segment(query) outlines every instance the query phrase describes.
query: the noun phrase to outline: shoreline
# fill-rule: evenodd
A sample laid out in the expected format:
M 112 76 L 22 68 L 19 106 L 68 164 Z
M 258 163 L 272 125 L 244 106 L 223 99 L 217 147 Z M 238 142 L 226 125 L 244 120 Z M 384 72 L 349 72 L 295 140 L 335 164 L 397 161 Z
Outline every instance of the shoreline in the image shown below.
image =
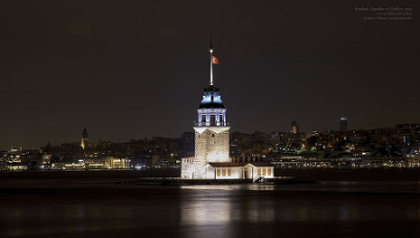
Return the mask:
M 285 169 L 275 168 L 275 173 L 276 177 L 292 177 L 297 181 L 420 181 L 420 168 L 385 168 L 363 169 Z M 5 180 L 46 179 L 60 180 L 61 179 L 95 179 L 104 180 L 113 179 L 117 181 L 130 179 L 131 180 L 139 179 L 149 177 L 155 177 L 171 179 L 175 179 L 180 176 L 180 169 L 150 169 L 146 170 L 132 170 L 78 171 L 25 171 L 21 172 L 9 171 L 0 171 L 0 180 L 5 181 Z

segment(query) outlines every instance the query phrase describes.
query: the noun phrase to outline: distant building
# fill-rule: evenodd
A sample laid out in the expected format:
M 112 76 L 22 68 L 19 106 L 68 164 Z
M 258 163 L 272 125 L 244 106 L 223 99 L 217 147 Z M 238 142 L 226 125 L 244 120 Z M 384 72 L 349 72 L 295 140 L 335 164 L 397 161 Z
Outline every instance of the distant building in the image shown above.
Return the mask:
M 339 121 L 339 131 L 344 132 L 348 130 L 348 119 L 345 117 L 341 117 Z
M 104 163 L 104 168 L 111 169 L 129 169 L 130 167 L 130 160 L 126 158 L 117 158 L 110 156 L 103 159 Z
M 181 149 L 184 157 L 189 157 L 194 155 L 194 137 L 195 135 L 193 131 L 183 132 L 181 139 Z
M 295 120 L 294 119 L 291 123 L 291 128 L 290 133 L 294 134 L 298 134 L 299 132 L 299 126 Z
M 84 150 L 88 145 L 88 133 L 86 129 L 87 128 L 84 128 L 82 133 L 81 144 L 81 148 Z
M 57 169 L 75 170 L 94 169 L 92 170 L 98 169 L 102 170 L 103 169 L 129 169 L 131 168 L 130 164 L 130 160 L 127 158 L 123 158 L 111 156 L 108 156 L 103 158 L 97 159 L 80 159 L 76 161 L 74 161 L 70 163 L 65 163 Z

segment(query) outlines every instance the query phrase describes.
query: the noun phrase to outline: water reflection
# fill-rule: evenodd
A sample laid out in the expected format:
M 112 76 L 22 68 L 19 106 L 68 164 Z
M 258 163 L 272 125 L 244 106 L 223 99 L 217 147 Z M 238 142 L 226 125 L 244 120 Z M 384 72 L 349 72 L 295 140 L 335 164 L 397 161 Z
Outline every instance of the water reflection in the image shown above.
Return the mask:
M 187 191 L 188 196 L 182 196 L 180 207 L 181 216 L 180 225 L 188 227 L 194 227 L 194 231 L 201 233 L 207 233 L 215 237 L 234 237 L 239 236 L 237 227 L 232 224 L 265 223 L 271 223 L 275 221 L 275 209 L 273 199 L 265 199 L 261 197 L 256 197 L 246 198 L 241 192 L 240 186 L 234 185 L 224 185 L 222 186 L 186 186 L 181 189 Z M 197 237 L 195 233 L 186 232 L 181 235 L 184 237 Z M 243 186 L 242 189 L 256 190 L 256 186 Z
M 92 193 L 85 196 L 70 195 L 56 196 L 53 202 L 47 202 L 49 195 L 28 196 L 16 202 L 0 202 L 0 221 L 3 225 L 0 235 L 17 237 L 28 235 L 55 235 L 63 233 L 78 234 L 93 232 L 147 230 L 152 233 L 168 231 L 183 237 L 211 236 L 216 237 L 243 235 L 249 227 L 263 227 L 269 231 L 275 230 L 277 226 L 288 224 L 322 224 L 342 223 L 351 224 L 359 222 L 406 221 L 420 221 L 420 200 L 415 193 L 418 189 L 418 184 L 414 183 L 414 187 L 406 186 L 402 189 L 400 184 L 370 184 L 345 182 L 347 183 L 326 183 L 282 186 L 276 185 L 214 185 L 171 187 L 135 187 L 122 191 L 121 195 L 107 195 L 91 200 Z M 19 195 L 7 195 L 7 201 L 14 201 Z M 362 193 L 368 190 L 373 194 Z M 387 187 L 387 193 L 383 193 Z
M 272 200 L 254 198 L 244 199 L 234 190 L 230 190 L 223 186 L 216 189 L 221 191 L 213 191 L 211 192 L 197 188 L 195 188 L 197 191 L 181 201 L 181 221 L 182 225 L 199 225 L 220 224 L 232 222 L 272 222 L 275 218 L 275 214 L 274 201 Z
M 181 213 L 181 223 L 184 225 L 200 225 L 217 224 L 224 223 L 228 222 L 232 220 L 231 202 L 227 199 L 217 201 L 213 200 L 199 200 L 195 200 L 184 202 L 181 205 L 182 208 Z
M 227 222 L 244 222 L 255 223 L 281 221 L 316 222 L 322 221 L 327 222 L 338 221 L 347 222 L 352 221 L 391 220 L 397 217 L 404 220 L 418 220 L 420 216 L 417 212 L 420 206 L 420 200 L 413 199 L 415 204 L 397 204 L 391 200 L 397 192 L 397 199 L 401 192 L 409 194 L 417 192 L 417 188 L 411 188 L 412 183 L 402 183 L 407 187 L 398 182 L 373 183 L 353 182 L 323 182 L 316 184 L 308 184 L 288 186 L 251 184 L 247 185 L 202 185 L 182 186 L 181 189 L 193 190 L 192 199 L 183 200 L 181 204 L 183 221 L 187 224 L 199 225 L 206 224 L 219 224 Z M 280 197 L 272 198 L 271 193 L 265 194 L 266 191 L 288 191 L 311 192 L 298 195 L 298 200 L 287 198 L 288 194 L 284 193 L 285 198 Z M 261 191 L 261 193 L 249 195 L 246 191 Z M 333 191 L 332 199 L 328 196 Z M 384 198 L 387 202 L 380 203 Z M 393 209 L 395 205 L 400 209 Z M 321 199 L 321 195 L 327 199 Z
M 320 181 L 322 182 L 285 185 L 261 184 L 244 184 L 222 185 L 189 185 L 181 186 L 181 189 L 204 190 L 238 190 L 261 191 L 272 191 L 276 190 L 283 191 L 307 191 L 330 192 L 355 192 L 378 193 L 416 193 L 420 196 L 420 183 L 415 181 L 376 181 L 372 182 L 354 181 Z
M 262 201 L 252 200 L 251 200 L 244 206 L 240 207 L 239 212 L 240 210 L 241 216 L 242 217 L 244 217 L 246 221 L 251 222 L 273 222 L 275 218 L 275 211 L 274 202 L 269 200 Z
M 236 184 L 234 185 L 188 185 L 180 186 L 181 189 L 203 190 L 242 190 L 261 191 L 272 191 L 276 189 L 276 185 L 264 184 Z

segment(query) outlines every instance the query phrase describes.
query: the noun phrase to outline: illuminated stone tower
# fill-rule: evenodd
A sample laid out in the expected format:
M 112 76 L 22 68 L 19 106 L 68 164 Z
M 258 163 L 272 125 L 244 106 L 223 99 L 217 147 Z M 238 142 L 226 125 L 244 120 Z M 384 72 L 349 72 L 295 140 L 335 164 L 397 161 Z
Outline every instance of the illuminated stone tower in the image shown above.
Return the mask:
M 88 133 L 86 129 L 85 127 L 82 133 L 81 143 L 81 147 L 83 150 L 87 147 L 88 143 Z
M 195 137 L 195 158 L 206 163 L 215 162 L 231 162 L 229 155 L 229 130 L 230 128 L 226 120 L 226 110 L 221 99 L 218 89 L 211 85 L 210 87 L 205 89 L 203 97 L 198 110 L 198 122 L 194 125 Z
M 211 45 L 210 50 L 210 83 L 209 87 L 204 89 L 204 93 L 198 111 L 198 121 L 194 124 L 195 140 L 195 156 L 190 158 L 185 158 L 182 160 L 181 173 L 181 178 L 192 179 L 199 179 L 212 178 L 214 175 L 208 172 L 207 169 L 209 163 L 220 162 L 231 162 L 229 155 L 229 132 L 230 128 L 226 116 L 226 109 L 222 101 L 218 88 L 214 87 L 213 74 L 213 64 L 218 64 L 218 59 L 213 56 L 213 49 Z

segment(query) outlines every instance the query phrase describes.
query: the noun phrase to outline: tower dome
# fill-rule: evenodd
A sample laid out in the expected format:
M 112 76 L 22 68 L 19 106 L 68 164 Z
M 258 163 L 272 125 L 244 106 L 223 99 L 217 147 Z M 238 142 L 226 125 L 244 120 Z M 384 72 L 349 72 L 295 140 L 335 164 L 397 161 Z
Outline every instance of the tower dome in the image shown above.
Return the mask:
M 212 126 L 210 127 L 218 126 L 216 127 L 224 126 L 228 126 L 226 119 L 226 111 L 218 89 L 212 85 L 208 86 L 210 87 L 204 89 L 204 94 L 200 103 L 200 105 L 197 111 L 198 113 L 198 123 L 195 124 L 195 126 L 200 127 L 205 127 Z
M 221 96 L 219 92 L 219 89 L 213 86 L 209 86 L 209 87 L 204 89 L 204 94 L 201 101 L 199 108 L 225 108 L 222 101 Z

